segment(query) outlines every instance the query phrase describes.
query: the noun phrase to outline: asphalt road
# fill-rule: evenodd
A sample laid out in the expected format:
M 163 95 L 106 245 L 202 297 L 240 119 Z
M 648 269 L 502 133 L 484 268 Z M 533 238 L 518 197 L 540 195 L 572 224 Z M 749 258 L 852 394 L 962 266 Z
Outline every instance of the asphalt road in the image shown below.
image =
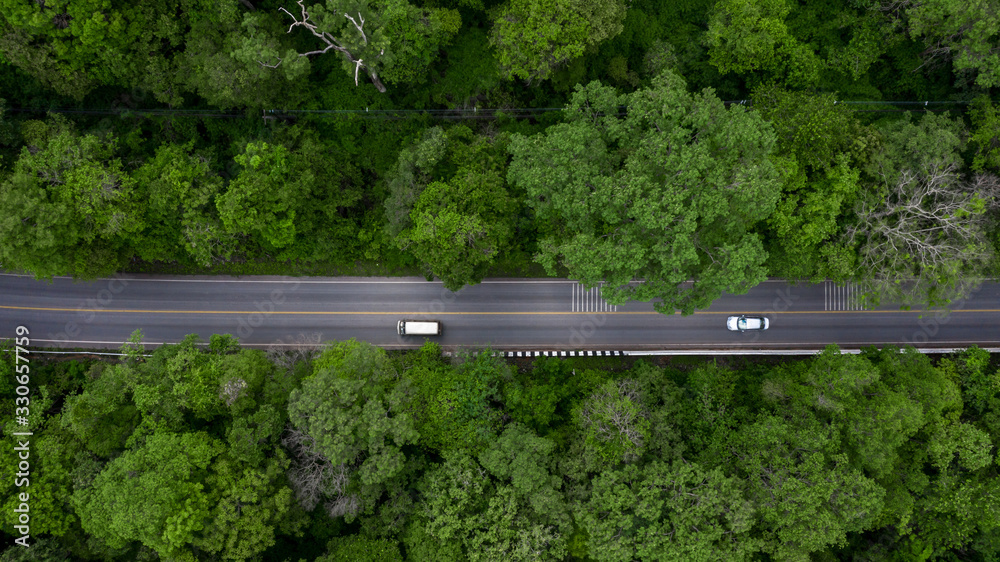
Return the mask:
M 310 345 L 323 341 L 356 338 L 389 348 L 419 347 L 425 338 L 397 336 L 395 326 L 399 319 L 438 319 L 444 324 L 444 334 L 433 339 L 446 348 L 490 345 L 499 349 L 534 350 L 764 350 L 817 349 L 834 342 L 847 349 L 866 345 L 911 344 L 920 347 L 1000 347 L 1000 283 L 986 283 L 967 300 L 957 303 L 950 314 L 892 309 L 858 310 L 851 299 L 852 287 L 835 287 L 832 283 L 790 285 L 781 281 L 767 281 L 741 296 L 724 295 L 708 309 L 687 317 L 655 314 L 651 304 L 635 302 L 615 307 L 606 305 L 594 291 L 584 291 L 576 282 L 565 280 L 490 280 L 454 293 L 421 278 L 253 278 L 127 276 L 82 283 L 59 277 L 50 283 L 16 275 L 0 273 L 0 338 L 13 337 L 17 325 L 30 329 L 32 345 L 54 348 L 118 348 L 134 329 L 141 328 L 149 345 L 174 342 L 193 332 L 205 339 L 218 332 L 236 335 L 244 345 Z M 772 328 L 762 333 L 732 333 L 725 329 L 726 316 L 743 313 L 769 316 Z

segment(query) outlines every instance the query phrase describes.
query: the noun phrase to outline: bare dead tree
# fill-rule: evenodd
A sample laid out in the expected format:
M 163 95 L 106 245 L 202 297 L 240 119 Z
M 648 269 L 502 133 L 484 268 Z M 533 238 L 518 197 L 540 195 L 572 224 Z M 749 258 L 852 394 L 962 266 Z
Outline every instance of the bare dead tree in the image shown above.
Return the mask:
M 324 506 L 331 518 L 346 516 L 352 516 L 358 513 L 360 506 L 359 498 L 355 495 L 349 495 L 347 496 L 339 496 L 325 503 Z
M 581 410 L 581 419 L 585 425 L 593 429 L 597 438 L 605 442 L 622 444 L 626 461 L 637 460 L 639 451 L 643 450 L 645 438 L 641 422 L 645 420 L 646 414 L 641 408 L 640 386 L 635 380 L 623 379 L 604 387 L 588 401 Z
M 220 399 L 228 406 L 232 406 L 243 394 L 248 385 L 244 379 L 236 377 L 227 381 L 220 387 Z
M 977 173 L 968 182 L 967 188 L 978 194 L 988 202 L 992 210 L 1000 209 L 1000 177 L 995 174 L 987 173 Z
M 309 512 L 324 498 L 328 498 L 325 506 L 332 517 L 347 515 L 356 515 L 360 507 L 360 499 L 355 495 L 347 492 L 350 481 L 349 467 L 345 464 L 335 465 L 320 454 L 315 451 L 315 440 L 304 432 L 289 426 L 282 440 L 283 446 L 291 453 L 292 463 L 287 475 L 300 505 Z
M 375 87 L 382 93 L 386 93 L 386 88 L 378 77 L 377 72 L 370 63 L 366 64 L 362 58 L 351 52 L 343 42 L 328 32 L 319 30 L 316 24 L 309 20 L 309 16 L 302 0 L 298 0 L 297 3 L 301 10 L 299 18 L 283 7 L 278 9 L 293 19 L 293 23 L 288 28 L 289 33 L 296 27 L 303 27 L 310 31 L 313 35 L 325 43 L 325 48 L 297 54 L 302 57 L 326 53 L 331 50 L 337 51 L 355 65 L 355 72 L 354 76 L 356 87 L 358 83 L 358 77 L 360 69 L 364 68 Z M 365 46 L 369 45 L 369 39 L 364 29 L 365 21 L 363 16 L 359 11 L 356 16 L 346 13 L 342 14 L 354 27 L 358 31 Z M 277 63 L 271 64 L 258 61 L 262 66 L 269 68 L 277 68 L 283 60 L 279 58 Z M 384 55 L 384 49 L 380 49 L 378 57 Z
M 322 347 L 322 334 L 318 332 L 305 333 L 301 331 L 296 337 L 286 341 L 282 339 L 266 348 L 265 352 L 269 360 L 285 373 L 291 372 L 295 365 L 299 363 L 311 361 Z
M 983 271 L 993 258 L 993 253 L 985 236 L 984 211 L 987 205 L 995 205 L 999 182 L 994 178 L 978 176 L 968 183 L 962 183 L 957 162 L 930 162 L 920 170 L 906 169 L 898 173 L 897 180 L 885 183 L 885 190 L 878 196 L 863 198 L 856 207 L 857 223 L 846 230 L 846 242 L 859 245 L 859 271 L 868 304 L 876 304 L 887 297 L 907 305 L 937 291 L 941 300 L 961 298 L 976 284 L 975 273 Z
M 218 222 L 208 220 L 186 222 L 183 229 L 183 235 L 192 252 L 201 264 L 206 266 L 224 261 L 232 251 L 236 241 L 233 235 L 226 232 Z

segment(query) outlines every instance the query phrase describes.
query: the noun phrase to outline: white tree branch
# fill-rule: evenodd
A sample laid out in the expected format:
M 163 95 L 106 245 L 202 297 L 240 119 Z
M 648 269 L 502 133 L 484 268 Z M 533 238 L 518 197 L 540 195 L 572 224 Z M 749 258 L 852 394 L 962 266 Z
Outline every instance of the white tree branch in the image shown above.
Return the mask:
M 346 13 L 343 15 L 349 20 L 350 20 L 355 27 L 360 33 L 365 44 L 367 45 L 368 43 L 367 37 L 363 29 L 365 21 L 361 13 L 358 11 L 358 19 L 360 19 L 360 26 L 355 19 Z

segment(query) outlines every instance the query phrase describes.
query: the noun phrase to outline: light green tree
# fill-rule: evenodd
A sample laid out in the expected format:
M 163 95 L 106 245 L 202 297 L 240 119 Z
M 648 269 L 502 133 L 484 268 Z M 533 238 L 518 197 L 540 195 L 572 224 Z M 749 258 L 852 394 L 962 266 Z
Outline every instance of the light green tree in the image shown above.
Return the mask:
M 508 193 L 505 180 L 507 135 L 485 136 L 476 134 L 466 126 L 460 125 L 447 130 L 437 127 L 426 129 L 417 142 L 400 153 L 396 167 L 388 178 L 390 193 L 385 204 L 388 231 L 400 249 L 410 252 L 423 263 L 426 271 L 442 279 L 446 288 L 456 291 L 465 286 L 479 283 L 493 264 L 513 245 L 514 227 L 519 208 Z
M 969 140 L 976 149 L 971 168 L 980 172 L 988 169 L 1000 173 L 1000 111 L 987 96 L 981 96 L 974 101 L 970 108 L 969 114 L 973 127 Z
M 411 213 L 413 227 L 402 235 L 400 243 L 428 266 L 431 272 L 443 279 L 445 288 L 456 291 L 467 285 L 478 284 L 498 258 L 512 243 L 513 231 L 511 224 L 515 204 L 507 194 L 502 177 L 496 169 L 477 169 L 472 167 L 460 169 L 449 182 L 432 182 L 422 192 Z
M 314 363 L 314 374 L 303 381 L 302 386 L 291 393 L 288 404 L 289 419 L 297 431 L 288 439 L 299 453 L 300 461 L 325 463 L 340 475 L 334 483 L 332 473 L 313 474 L 306 470 L 298 470 L 299 477 L 293 478 L 303 503 L 315 505 L 317 498 L 325 495 L 339 499 L 341 507 L 330 513 L 354 517 L 363 511 L 370 512 L 378 499 L 395 478 L 405 475 L 406 456 L 403 447 L 416 441 L 418 437 L 410 411 L 409 381 L 402 380 L 383 349 L 351 340 L 332 345 Z M 305 452 L 312 453 L 318 461 L 306 458 Z
M 528 137 L 514 135 L 511 144 L 512 159 L 507 181 L 527 191 L 528 203 L 546 229 L 542 234 L 536 259 L 554 274 L 557 264 L 566 267 L 570 276 L 592 287 L 604 282 L 602 293 L 608 303 L 660 299 L 654 306 L 658 312 L 689 314 L 726 292 L 740 294 L 765 278 L 763 244 L 752 227 L 772 214 L 778 199 L 780 178 L 770 159 L 775 140 L 772 128 L 757 115 L 735 106 L 728 109 L 711 91 L 691 95 L 680 77 L 667 71 L 655 77 L 651 87 L 623 97 L 597 82 L 579 88 L 564 112 L 568 122 L 549 127 L 544 134 Z M 626 106 L 624 118 L 618 117 L 620 104 Z
M 755 517 L 754 505 L 745 498 L 738 479 L 725 476 L 720 469 L 707 470 L 695 463 L 676 461 L 672 464 L 655 461 L 645 465 L 630 464 L 601 472 L 594 480 L 590 497 L 575 508 L 577 518 L 589 537 L 589 556 L 597 561 L 628 562 L 635 560 L 668 560 L 707 561 L 723 559 L 732 561 L 747 560 L 762 546 L 761 541 L 750 534 Z
M 52 117 L 47 122 L 31 121 L 23 124 L 22 133 L 27 144 L 14 164 L 13 172 L 0 189 L 0 258 L 7 268 L 27 270 L 40 278 L 69 274 L 80 277 L 94 277 L 115 271 L 128 257 L 127 243 L 144 228 L 144 210 L 135 181 L 116 156 L 115 138 L 78 134 L 66 119 Z
M 254 234 L 259 236 L 264 243 L 275 248 L 282 248 L 290 245 L 295 241 L 297 229 L 297 217 L 302 212 L 300 206 L 312 191 L 315 177 L 312 171 L 299 165 L 298 159 L 285 146 L 263 142 L 251 142 L 234 159 L 241 168 L 239 173 L 216 199 L 219 214 L 227 232 L 235 234 Z
M 605 40 L 615 37 L 622 31 L 626 8 L 620 0 L 510 0 L 497 11 L 489 41 L 496 50 L 501 71 L 506 77 L 523 79 L 530 82 L 548 78 L 552 72 Z
M 784 43 L 791 39 L 784 21 L 792 9 L 788 0 L 720 0 L 714 7 L 705 40 L 708 45 L 712 64 L 724 73 L 730 72 L 743 73 L 764 68 L 777 67 L 779 53 Z
M 290 463 L 283 451 L 270 449 L 276 455 L 254 464 L 226 455 L 216 458 L 211 467 L 211 472 L 206 481 L 207 485 L 218 494 L 216 502 L 212 506 L 207 525 L 196 541 L 197 546 L 226 560 L 251 560 L 276 544 L 277 535 L 295 535 L 304 522 L 301 511 L 295 506 L 294 494 L 288 484 L 286 473 Z M 258 447 L 277 446 L 277 438 L 258 443 Z
M 720 72 L 743 74 L 758 70 L 762 70 L 781 76 L 784 81 L 795 87 L 813 87 L 818 81 L 822 62 L 809 45 L 802 43 L 792 36 L 784 21 L 791 11 L 793 5 L 787 0 L 718 0 L 711 12 L 708 29 L 704 39 L 711 62 Z
M 84 530 L 115 548 L 122 548 L 131 541 L 139 541 L 163 556 L 181 560 L 195 560 L 190 545 L 204 528 L 217 497 L 205 486 L 211 462 L 225 449 L 218 441 L 204 433 L 153 433 L 139 449 L 126 452 L 108 464 L 97 476 L 90 487 L 78 489 L 73 493 L 73 502 Z
M 368 538 L 357 535 L 352 535 L 344 537 L 336 537 L 327 544 L 327 553 L 318 558 L 313 562 L 338 562 L 346 560 L 361 562 L 403 562 L 403 558 L 397 543 L 386 539 L 378 539 Z

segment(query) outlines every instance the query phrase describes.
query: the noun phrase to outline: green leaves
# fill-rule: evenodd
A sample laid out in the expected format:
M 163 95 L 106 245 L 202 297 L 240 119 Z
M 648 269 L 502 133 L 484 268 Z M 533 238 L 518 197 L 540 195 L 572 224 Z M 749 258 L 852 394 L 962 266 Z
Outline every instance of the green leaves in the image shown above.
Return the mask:
M 668 71 L 654 78 L 652 87 L 618 99 L 612 89 L 595 84 L 579 89 L 566 111 L 567 123 L 550 127 L 545 134 L 529 139 L 515 136 L 511 143 L 512 160 L 507 180 L 527 191 L 529 204 L 552 228 L 541 241 L 537 258 L 552 274 L 557 263 L 565 266 L 571 276 L 590 286 L 605 282 L 603 297 L 609 302 L 661 299 L 654 305 L 659 312 L 670 313 L 679 308 L 685 315 L 705 306 L 724 291 L 739 294 L 765 277 L 763 246 L 751 226 L 771 214 L 778 197 L 778 174 L 768 157 L 775 145 L 772 130 L 756 115 L 735 107 L 728 109 L 709 91 L 695 95 L 687 94 L 683 79 Z M 623 101 L 628 111 L 622 120 L 614 117 Z
M 213 502 L 207 495 L 204 483 L 210 462 L 221 452 L 221 445 L 207 434 L 187 433 L 179 434 L 157 433 L 150 436 L 141 448 L 125 453 L 107 465 L 95 479 L 91 488 L 76 492 L 73 499 L 85 530 L 114 547 L 123 547 L 130 541 L 139 541 L 162 555 L 194 560 L 188 548 L 196 533 L 203 529 Z
M 845 544 L 847 533 L 865 530 L 881 512 L 885 491 L 859 471 L 850 467 L 845 456 L 836 453 L 836 434 L 814 423 L 797 426 L 773 416 L 763 416 L 756 422 L 742 428 L 736 444 L 740 470 L 746 474 L 749 484 L 747 492 L 759 511 L 762 525 L 769 530 L 765 536 L 764 550 L 773 556 L 784 559 L 801 558 L 831 545 Z
M 906 12 L 908 18 L 910 38 L 922 38 L 928 47 L 925 56 L 931 60 L 937 57 L 952 58 L 956 71 L 969 70 L 976 72 L 975 84 L 987 88 L 1000 84 L 1000 57 L 995 46 L 1000 35 L 1000 23 L 997 19 L 997 6 L 987 0 L 962 1 L 958 0 L 928 0 L 907 7 Z
M 647 445 L 650 429 L 649 417 L 643 406 L 640 386 L 635 380 L 624 379 L 605 383 L 597 392 L 581 405 L 576 415 L 587 446 L 592 449 L 610 465 L 626 462 L 634 462 L 641 456 Z
M 602 41 L 615 37 L 621 32 L 626 7 L 616 0 L 510 0 L 498 11 L 490 37 L 490 43 L 496 50 L 502 73 L 511 78 L 520 78 L 531 82 L 548 78 L 552 72 L 583 53 L 586 48 L 594 47 Z
M 332 348 L 327 354 L 341 355 L 325 366 L 323 357 L 318 360 L 316 373 L 303 382 L 302 388 L 291 392 L 288 409 L 291 422 L 316 439 L 316 451 L 335 464 L 352 464 L 370 455 L 395 454 L 400 446 L 415 441 L 417 435 L 412 426 L 411 418 L 405 411 L 405 397 L 401 390 L 388 383 L 393 375 L 384 351 L 369 344 L 351 341 Z M 378 463 L 368 463 L 369 470 L 376 470 Z
M 971 167 L 975 172 L 990 169 L 1000 173 L 1000 112 L 987 97 L 983 96 L 976 99 L 970 108 L 969 114 L 973 125 L 973 129 L 969 141 L 977 148 Z
M 733 72 L 742 73 L 762 68 L 771 68 L 777 66 L 777 53 L 786 42 L 793 41 L 788 33 L 784 20 L 792 8 L 786 0 L 721 0 L 715 5 L 705 40 L 708 46 L 712 63 L 723 73 Z
M 397 246 L 412 253 L 429 272 L 441 278 L 446 288 L 456 292 L 464 286 L 479 283 L 493 264 L 513 246 L 514 225 L 518 206 L 508 194 L 504 180 L 506 161 L 506 135 L 493 138 L 477 135 L 466 126 L 457 126 L 446 131 L 438 127 L 427 128 L 418 142 L 401 152 L 395 171 L 389 178 L 390 195 L 386 202 L 387 231 L 396 237 Z
M 966 295 L 978 278 L 986 276 L 995 258 L 995 251 L 987 240 L 983 200 L 992 198 L 990 181 L 964 181 L 960 171 L 959 151 L 963 146 L 959 123 L 943 115 L 925 114 L 919 123 L 912 123 L 908 117 L 885 128 L 883 148 L 873 156 L 869 170 L 879 183 L 879 190 L 868 194 L 858 205 L 856 223 L 847 229 L 847 242 L 857 247 L 859 262 L 858 276 L 871 303 L 886 302 L 933 307 L 946 306 L 951 302 Z
M 283 146 L 260 142 L 247 143 L 244 153 L 236 156 L 235 160 L 242 168 L 239 174 L 228 186 L 225 192 L 216 198 L 221 220 L 229 232 L 240 234 L 258 234 L 266 244 L 279 249 L 292 244 L 296 235 L 296 213 L 299 200 L 309 195 L 314 177 L 311 171 L 296 167 L 288 150 Z
M 437 51 L 448 42 L 460 27 L 461 21 L 458 11 L 446 9 L 422 9 L 403 0 L 357 0 L 345 5 L 329 0 L 324 4 L 317 4 L 307 7 L 302 3 L 283 12 L 293 20 L 292 27 L 303 26 L 323 42 L 315 49 L 298 55 L 317 54 L 331 49 L 341 56 L 343 69 L 357 81 L 358 73 L 364 70 L 381 93 L 387 91 L 379 77 L 391 83 L 421 82 L 428 66 L 436 57 Z M 289 52 L 284 58 L 293 58 Z
M 362 510 L 370 512 L 388 485 L 403 475 L 407 461 L 402 447 L 416 442 L 419 437 L 409 410 L 411 401 L 408 381 L 397 382 L 397 376 L 384 351 L 369 344 L 351 341 L 332 346 L 317 360 L 315 374 L 305 380 L 301 388 L 293 391 L 289 397 L 288 410 L 290 422 L 302 433 L 291 436 L 297 448 L 309 454 L 300 454 L 300 462 L 328 464 L 328 468 L 338 467 L 347 483 L 332 484 L 321 472 L 320 481 L 312 479 L 315 475 L 307 469 L 301 473 L 304 479 L 297 482 L 301 500 L 314 505 L 320 495 L 340 496 L 351 504 L 333 514 L 355 516 Z
M 460 169 L 448 183 L 436 182 L 430 184 L 421 193 L 411 213 L 413 228 L 400 236 L 400 246 L 409 250 L 443 280 L 445 288 L 456 292 L 464 286 L 479 283 L 500 255 L 511 245 L 513 232 L 511 223 L 515 203 L 506 193 L 501 174 L 497 169 L 478 169 L 472 167 Z
M 695 463 L 677 462 L 672 464 L 655 461 L 643 466 L 627 465 L 603 472 L 594 479 L 590 498 L 581 505 L 577 517 L 590 538 L 589 554 L 594 560 L 611 562 L 639 560 L 747 560 L 761 547 L 761 541 L 750 534 L 755 512 L 753 504 L 743 497 L 740 480 L 725 476 L 720 469 L 707 470 Z
M 421 480 L 419 486 L 425 500 L 408 545 L 418 551 L 443 551 L 448 544 L 460 544 L 469 560 L 484 561 L 514 560 L 527 562 L 531 560 L 559 560 L 565 555 L 566 545 L 564 535 L 568 522 L 557 488 L 558 480 L 548 474 L 545 442 L 521 428 L 506 431 L 500 444 L 480 456 L 501 481 L 495 484 L 482 466 L 464 453 L 450 452 L 445 454 L 445 462 L 429 470 Z M 528 446 L 529 450 L 515 453 L 511 463 L 505 459 L 519 444 Z M 421 545 L 414 540 L 424 538 L 428 544 Z M 509 477 L 514 485 L 505 483 Z
M 8 267 L 23 269 L 43 278 L 68 273 L 85 278 L 112 273 L 125 260 L 119 249 L 144 226 L 136 183 L 115 156 L 115 139 L 76 134 L 67 120 L 53 118 L 49 123 L 33 122 L 25 125 L 24 134 L 29 146 L 22 149 L 11 176 L 0 187 L 0 211 L 4 211 L 0 224 L 0 258 Z
M 218 503 L 212 506 L 211 522 L 206 528 L 199 542 L 200 547 L 229 560 L 250 560 L 273 546 L 279 533 L 295 533 L 303 522 L 295 510 L 292 490 L 288 487 L 285 473 L 289 465 L 287 458 L 280 450 L 278 455 L 257 467 L 243 467 L 226 459 L 218 459 L 214 464 L 209 482 L 219 494 Z

